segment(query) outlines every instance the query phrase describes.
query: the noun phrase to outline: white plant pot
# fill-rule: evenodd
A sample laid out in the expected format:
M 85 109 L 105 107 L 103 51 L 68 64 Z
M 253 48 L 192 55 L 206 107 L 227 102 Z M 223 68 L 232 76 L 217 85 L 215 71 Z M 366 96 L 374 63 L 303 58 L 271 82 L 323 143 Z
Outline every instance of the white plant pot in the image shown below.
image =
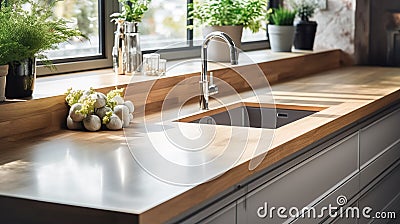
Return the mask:
M 230 60 L 230 52 L 229 47 L 224 41 L 217 38 L 211 40 L 208 46 L 208 60 L 212 61 L 223 62 L 229 62 Z M 203 38 L 204 38 L 210 33 L 216 31 L 220 31 L 225 33 L 230 36 L 238 49 L 242 48 L 241 47 L 241 41 L 243 29 L 243 26 L 207 26 L 202 28 Z
M 268 25 L 268 32 L 270 40 L 270 46 L 272 51 L 277 52 L 291 52 L 292 46 L 293 46 L 295 30 L 295 26 L 284 26 L 272 25 Z
M 0 102 L 2 102 L 6 100 L 5 95 L 6 80 L 6 76 L 8 73 L 8 65 L 0 65 Z

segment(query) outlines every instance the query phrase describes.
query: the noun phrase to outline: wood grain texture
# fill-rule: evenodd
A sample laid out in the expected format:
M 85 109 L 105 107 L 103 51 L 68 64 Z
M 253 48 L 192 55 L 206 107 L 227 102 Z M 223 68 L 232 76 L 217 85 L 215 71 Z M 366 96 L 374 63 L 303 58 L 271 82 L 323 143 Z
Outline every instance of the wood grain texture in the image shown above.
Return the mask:
M 355 25 L 355 55 L 356 63 L 362 65 L 366 65 L 370 63 L 369 60 L 370 35 L 370 13 L 371 1 L 367 0 L 356 0 L 356 6 L 355 21 L 357 21 Z
M 127 92 L 126 98 L 133 101 L 137 109 L 137 114 L 143 113 L 143 109 L 148 113 L 155 113 L 159 112 L 167 94 L 180 82 L 190 80 L 186 83 L 187 89 L 178 97 L 182 98 L 198 94 L 199 90 L 198 83 L 199 72 L 184 74 L 179 74 L 180 71 L 171 71 L 171 76 L 161 77 L 133 76 L 115 76 L 111 71 L 100 70 L 98 75 L 92 72 L 88 74 L 81 73 L 82 78 L 77 75 L 38 78 L 46 81 L 39 81 L 37 88 L 41 88 L 33 99 L 20 102 L 11 102 L 0 104 L 0 127 L 12 127 L 0 133 L 0 139 L 14 141 L 19 139 L 53 132 L 64 128 L 68 109 L 63 95 L 40 98 L 48 92 L 63 93 L 72 86 L 76 89 L 88 89 L 91 85 L 98 91 L 105 93 L 115 88 L 125 88 L 129 85 L 131 91 Z M 299 53 L 272 54 L 273 61 L 263 62 L 268 55 L 257 57 L 258 65 L 243 64 L 230 69 L 220 65 L 209 65 L 216 77 L 228 83 L 238 92 L 248 91 L 250 87 L 246 81 L 241 77 L 241 73 L 264 72 L 271 84 L 286 80 L 296 78 L 339 67 L 341 51 L 337 50 L 327 51 L 303 54 Z M 219 95 L 227 94 L 222 90 Z M 201 69 L 197 65 L 194 70 Z M 171 98 L 170 100 L 180 100 Z

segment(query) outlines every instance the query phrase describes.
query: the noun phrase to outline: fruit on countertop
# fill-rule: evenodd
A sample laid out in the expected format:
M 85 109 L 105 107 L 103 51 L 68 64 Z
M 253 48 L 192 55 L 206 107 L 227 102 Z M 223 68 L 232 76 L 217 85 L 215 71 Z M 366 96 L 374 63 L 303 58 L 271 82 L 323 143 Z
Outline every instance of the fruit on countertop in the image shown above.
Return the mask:
M 134 105 L 131 101 L 124 101 L 123 96 L 124 89 L 116 89 L 111 91 L 105 95 L 105 94 L 98 92 L 91 88 L 90 90 L 76 90 L 68 89 L 65 100 L 70 107 L 69 114 L 67 118 L 67 128 L 73 130 L 78 130 L 99 131 L 102 127 L 112 130 L 119 130 L 124 127 L 128 127 L 130 123 L 133 119 Z

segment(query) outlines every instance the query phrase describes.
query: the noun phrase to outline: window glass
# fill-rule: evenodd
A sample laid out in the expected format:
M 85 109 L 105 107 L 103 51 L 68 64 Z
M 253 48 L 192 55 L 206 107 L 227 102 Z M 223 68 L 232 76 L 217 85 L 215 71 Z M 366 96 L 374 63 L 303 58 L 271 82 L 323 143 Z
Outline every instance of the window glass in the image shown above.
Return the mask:
M 101 54 L 99 33 L 99 0 L 65 0 L 61 1 L 58 1 L 54 9 L 54 16 L 57 17 L 66 19 L 71 27 L 78 28 L 82 33 L 88 37 L 88 40 L 85 40 L 74 38 L 64 43 L 58 45 L 59 49 L 55 50 L 49 50 L 46 54 L 50 60 L 69 58 L 93 56 L 99 55 Z
M 142 21 L 139 25 L 139 29 L 141 36 L 141 42 L 142 50 L 150 50 L 168 48 L 183 47 L 187 46 L 187 8 L 187 0 L 152 0 L 148 11 L 146 12 Z
M 263 28 L 265 29 L 260 29 L 260 31 L 256 33 L 252 33 L 249 29 L 244 29 L 243 31 L 242 42 L 249 42 L 256 41 L 267 40 L 266 29 L 266 24 L 263 24 Z

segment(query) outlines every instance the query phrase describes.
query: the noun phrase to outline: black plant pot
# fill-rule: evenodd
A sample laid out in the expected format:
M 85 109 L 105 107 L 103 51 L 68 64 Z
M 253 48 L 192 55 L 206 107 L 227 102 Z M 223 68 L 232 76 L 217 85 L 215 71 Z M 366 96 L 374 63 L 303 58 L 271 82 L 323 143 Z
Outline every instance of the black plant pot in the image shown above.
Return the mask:
M 307 21 L 301 20 L 296 24 L 296 28 L 294 44 L 295 49 L 304 50 L 313 50 L 314 43 L 316 31 L 317 29 L 317 23 L 314 21 Z
M 9 63 L 9 67 L 8 74 L 6 80 L 6 98 L 11 99 L 20 98 L 31 97 L 33 92 L 36 78 L 36 62 L 35 58 L 30 58 L 32 59 L 27 59 L 20 62 L 15 62 Z

